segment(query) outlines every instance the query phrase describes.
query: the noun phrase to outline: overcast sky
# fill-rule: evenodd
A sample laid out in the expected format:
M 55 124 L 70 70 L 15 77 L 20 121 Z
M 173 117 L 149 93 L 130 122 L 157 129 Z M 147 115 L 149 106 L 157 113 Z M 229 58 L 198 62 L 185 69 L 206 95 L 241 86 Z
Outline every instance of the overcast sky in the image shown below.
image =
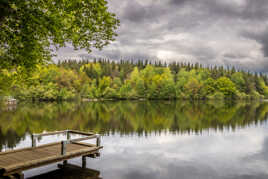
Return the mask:
M 198 62 L 209 65 L 233 65 L 239 68 L 255 71 L 268 72 L 268 0 L 108 0 L 110 11 L 116 13 L 121 22 L 118 32 L 118 36 L 115 42 L 106 47 L 101 51 L 94 50 L 89 56 L 85 51 L 73 51 L 71 47 L 66 47 L 58 52 L 59 58 L 84 56 L 95 57 L 103 57 L 113 59 L 158 59 L 170 61 L 183 61 Z

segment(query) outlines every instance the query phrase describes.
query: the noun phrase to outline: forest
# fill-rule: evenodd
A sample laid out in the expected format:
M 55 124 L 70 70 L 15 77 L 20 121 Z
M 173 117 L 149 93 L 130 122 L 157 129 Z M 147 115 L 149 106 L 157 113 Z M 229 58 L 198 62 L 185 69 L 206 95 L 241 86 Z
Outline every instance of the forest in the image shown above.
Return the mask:
M 201 64 L 197 63 L 195 64 L 179 62 L 167 63 L 159 61 L 152 62 L 147 60 L 143 61 L 130 61 L 126 60 L 114 61 L 103 59 L 98 60 L 94 60 L 74 61 L 70 60 L 62 61 L 56 64 L 37 65 L 33 70 L 29 70 L 22 67 L 18 67 L 12 70 L 2 69 L 0 73 L 0 96 L 12 96 L 21 101 L 27 100 L 36 101 L 56 101 L 80 99 L 85 100 L 115 100 L 136 99 L 143 100 L 147 99 L 152 100 L 164 99 L 168 100 L 175 99 L 188 99 L 192 100 L 215 99 L 228 99 L 235 100 L 244 99 L 248 100 L 268 98 L 268 76 L 260 73 L 253 73 L 221 66 L 215 66 L 205 67 Z

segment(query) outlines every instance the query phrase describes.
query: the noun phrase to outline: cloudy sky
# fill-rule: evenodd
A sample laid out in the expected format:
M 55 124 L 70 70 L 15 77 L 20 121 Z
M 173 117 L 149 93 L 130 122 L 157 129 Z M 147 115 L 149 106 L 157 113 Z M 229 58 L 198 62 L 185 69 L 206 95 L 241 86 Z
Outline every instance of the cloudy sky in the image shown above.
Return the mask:
M 118 36 L 115 42 L 106 47 L 101 51 L 93 50 L 92 54 L 88 54 L 84 51 L 73 51 L 71 46 L 59 50 L 58 54 L 58 58 L 88 56 L 89 58 L 94 57 L 103 57 L 113 59 L 159 59 L 169 61 L 198 62 L 208 65 L 233 65 L 239 68 L 255 71 L 268 72 L 268 0 L 108 0 L 109 4 L 109 10 L 115 13 L 122 23 L 118 30 Z

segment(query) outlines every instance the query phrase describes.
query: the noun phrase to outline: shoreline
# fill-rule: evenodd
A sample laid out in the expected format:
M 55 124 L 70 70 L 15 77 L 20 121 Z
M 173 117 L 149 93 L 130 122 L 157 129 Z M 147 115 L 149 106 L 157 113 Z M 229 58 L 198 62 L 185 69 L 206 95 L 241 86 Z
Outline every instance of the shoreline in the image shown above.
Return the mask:
M 0 104 L 1 103 L 7 106 L 16 105 L 20 103 L 26 102 L 39 103 L 51 103 L 55 102 L 59 103 L 64 102 L 98 102 L 111 101 L 115 102 L 124 101 L 180 101 L 203 102 L 215 101 L 226 102 L 268 102 L 268 99 L 194 99 L 184 98 L 160 99 L 140 98 L 95 98 L 78 98 L 63 100 L 51 100 L 47 99 L 31 100 L 19 100 L 14 98 L 14 99 L 11 103 L 5 100 L 0 100 Z

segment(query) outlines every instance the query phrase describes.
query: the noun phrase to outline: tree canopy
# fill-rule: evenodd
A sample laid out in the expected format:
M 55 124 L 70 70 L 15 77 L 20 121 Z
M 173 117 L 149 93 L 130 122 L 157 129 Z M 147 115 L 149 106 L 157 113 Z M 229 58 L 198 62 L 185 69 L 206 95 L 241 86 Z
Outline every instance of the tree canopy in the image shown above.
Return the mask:
M 108 60 L 92 60 L 88 61 L 64 61 L 57 64 L 38 65 L 31 73 L 26 73 L 22 67 L 15 70 L 4 70 L 0 71 L 0 95 L 6 96 L 10 95 L 20 100 L 49 101 L 57 101 L 77 99 L 95 100 L 114 99 L 112 100 L 133 99 L 173 99 L 188 99 L 192 100 L 215 99 L 230 99 L 234 100 L 238 99 L 253 100 L 257 99 L 268 98 L 268 76 L 261 74 L 252 74 L 247 72 L 225 69 L 221 67 L 215 67 L 205 68 L 198 64 L 172 63 L 168 65 L 160 62 L 146 64 L 146 62 L 138 61 L 139 62 L 121 61 L 116 62 Z
M 108 11 L 107 2 L 106 0 L 26 0 L 0 0 L 0 68 L 11 68 L 16 66 L 20 66 L 30 68 L 40 63 L 46 62 L 50 60 L 54 50 L 64 46 L 68 43 L 72 44 L 75 49 L 86 49 L 89 53 L 94 48 L 101 49 L 112 41 L 116 35 L 116 30 L 119 25 L 119 21 L 114 14 Z

